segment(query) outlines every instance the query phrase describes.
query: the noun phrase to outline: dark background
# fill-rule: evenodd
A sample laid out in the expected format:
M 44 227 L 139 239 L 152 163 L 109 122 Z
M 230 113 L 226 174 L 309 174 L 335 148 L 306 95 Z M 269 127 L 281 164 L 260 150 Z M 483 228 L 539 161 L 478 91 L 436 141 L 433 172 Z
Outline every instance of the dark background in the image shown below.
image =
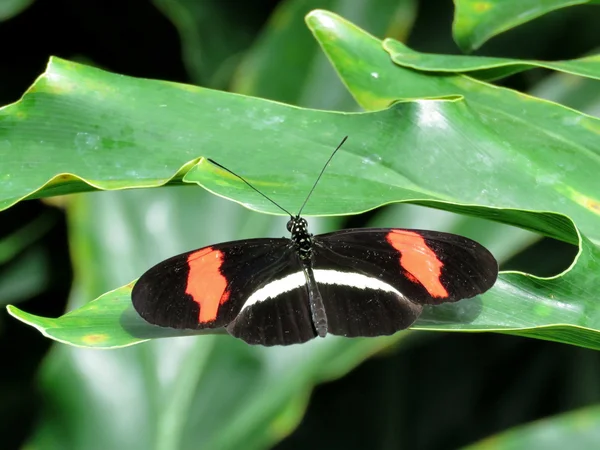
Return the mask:
M 329 448 L 333 449 L 396 448 L 445 449 L 461 446 L 516 425 L 597 402 L 600 398 L 600 383 L 591 385 L 585 379 L 600 380 L 600 359 L 597 352 L 553 343 L 500 335 L 423 333 L 400 352 L 390 351 L 369 360 L 342 379 L 316 387 L 303 422 L 293 434 L 277 445 L 277 449 Z M 181 43 L 175 26 L 150 2 L 139 0 L 38 0 L 17 16 L 0 23 L 0 106 L 16 101 L 44 69 L 50 55 L 93 64 L 118 74 L 192 83 L 181 55 Z M 44 399 L 36 390 L 36 371 L 52 342 L 3 312 L 0 316 L 0 352 L 3 361 L 0 373 L 0 434 L 3 448 L 18 448 L 36 425 L 37 412 Z M 63 313 L 72 280 L 65 220 L 60 208 L 37 201 L 26 201 L 0 214 L 0 239 L 9 235 L 40 215 L 51 225 L 13 258 L 0 264 L 0 279 L 33 251 L 43 255 L 43 270 L 34 273 L 38 288 L 19 297 L 19 306 L 32 313 L 54 317 Z M 558 11 L 492 40 L 478 54 L 554 60 L 580 57 L 600 44 L 597 29 L 600 8 L 580 7 Z M 408 45 L 420 51 L 459 53 L 450 36 L 453 8 L 451 1 L 422 1 Z M 212 2 L 215 14 L 236 25 L 237 43 L 228 48 L 237 55 L 250 48 L 278 2 L 274 1 L 252 2 Z M 545 239 L 505 264 L 505 268 L 516 268 L 543 275 L 557 274 L 572 261 L 575 248 Z M 506 79 L 501 84 L 525 91 L 549 74 L 545 70 L 533 70 Z M 227 29 L 216 35 L 202 36 L 215 48 L 220 40 L 230 39 Z M 361 226 L 369 216 L 358 216 L 347 220 L 353 226 Z M 399 403 L 411 405 L 409 409 L 395 407 Z M 220 54 L 223 61 L 232 55 Z

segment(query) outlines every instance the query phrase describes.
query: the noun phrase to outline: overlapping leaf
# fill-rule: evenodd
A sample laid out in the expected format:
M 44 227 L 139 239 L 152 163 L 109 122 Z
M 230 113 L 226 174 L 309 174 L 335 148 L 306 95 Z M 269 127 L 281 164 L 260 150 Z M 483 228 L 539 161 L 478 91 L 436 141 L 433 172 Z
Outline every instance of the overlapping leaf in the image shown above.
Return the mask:
M 465 73 L 478 79 L 490 81 L 505 77 L 509 75 L 533 68 L 540 67 L 600 80 L 600 54 L 588 56 L 568 61 L 539 61 L 517 60 L 506 58 L 475 56 L 431 54 L 414 51 L 400 42 L 393 39 L 386 39 L 383 43 L 384 48 L 388 51 L 394 62 L 402 66 L 428 72 Z
M 421 191 L 439 193 L 463 179 L 478 180 L 471 190 L 466 185 L 460 190 L 461 202 L 491 206 L 512 207 L 528 210 L 554 211 L 569 215 L 586 235 L 594 241 L 600 240 L 597 224 L 600 213 L 600 202 L 597 196 L 600 184 L 588 163 L 594 165 L 600 163 L 600 120 L 558 105 L 511 90 L 491 85 L 464 75 L 444 75 L 421 72 L 391 64 L 388 56 L 381 48 L 381 42 L 336 15 L 323 11 L 316 11 L 308 16 L 306 21 L 346 85 L 360 104 L 368 110 L 378 110 L 400 100 L 409 101 L 416 98 L 451 97 L 463 100 L 444 104 L 462 109 L 461 119 L 445 110 L 438 109 L 438 103 L 420 102 L 404 104 L 404 108 L 414 108 L 412 114 L 404 112 L 404 126 L 396 129 L 395 137 L 402 138 L 402 167 L 411 167 L 405 173 L 419 179 Z M 349 62 L 360 59 L 360 71 Z M 544 199 L 545 194 L 556 195 L 554 200 Z M 502 150 L 495 155 L 494 148 Z
M 548 0 L 541 2 L 537 0 L 488 0 L 484 1 L 472 0 L 455 0 L 456 9 L 453 30 L 453 35 L 456 42 L 463 51 L 468 52 L 478 48 L 489 39 L 494 36 L 526 22 L 555 10 L 569 6 L 598 3 L 597 0 Z

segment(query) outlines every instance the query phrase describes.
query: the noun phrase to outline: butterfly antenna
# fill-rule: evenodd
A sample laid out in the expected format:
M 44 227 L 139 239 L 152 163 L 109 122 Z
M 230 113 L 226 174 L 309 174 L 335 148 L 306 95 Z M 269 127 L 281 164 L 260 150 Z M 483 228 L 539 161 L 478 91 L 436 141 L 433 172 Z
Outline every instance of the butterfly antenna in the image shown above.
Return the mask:
M 332 153 L 327 161 L 323 167 L 320 173 L 310 191 L 304 202 L 301 207 L 296 217 L 299 217 L 312 194 L 316 187 L 319 181 L 327 167 L 336 153 L 342 146 L 345 142 L 349 136 L 345 136 L 337 147 Z
M 207 158 L 208 161 L 224 170 L 233 175 L 242 181 L 252 189 L 273 204 L 279 208 L 291 217 L 294 216 L 288 211 L 266 195 L 256 188 L 241 176 L 213 160 L 209 158 Z

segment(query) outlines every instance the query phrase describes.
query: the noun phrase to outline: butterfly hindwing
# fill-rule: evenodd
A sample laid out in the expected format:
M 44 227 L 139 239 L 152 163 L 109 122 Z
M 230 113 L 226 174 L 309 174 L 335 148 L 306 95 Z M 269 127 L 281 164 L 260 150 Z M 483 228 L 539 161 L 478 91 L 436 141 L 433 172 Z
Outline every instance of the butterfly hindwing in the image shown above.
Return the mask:
M 242 339 L 250 344 L 258 344 L 266 346 L 295 344 L 305 342 L 317 336 L 312 319 L 307 288 L 304 273 L 299 268 L 297 257 L 294 253 L 286 270 L 282 271 L 261 288 L 253 293 L 246 301 L 238 316 L 227 328 L 228 332 L 234 336 Z
M 402 329 L 408 328 L 421 314 L 422 306 L 412 302 L 403 296 L 397 289 L 375 277 L 374 274 L 365 274 L 354 271 L 349 266 L 339 265 L 334 269 L 330 264 L 329 269 L 315 269 L 315 278 L 322 298 L 327 319 L 328 333 L 349 337 L 390 335 Z

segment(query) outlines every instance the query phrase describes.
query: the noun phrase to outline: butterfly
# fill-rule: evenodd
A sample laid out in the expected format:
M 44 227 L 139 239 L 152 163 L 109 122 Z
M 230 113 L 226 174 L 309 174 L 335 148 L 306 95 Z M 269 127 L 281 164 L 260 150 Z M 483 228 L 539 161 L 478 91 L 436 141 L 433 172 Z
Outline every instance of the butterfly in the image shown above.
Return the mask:
M 393 228 L 369 228 L 347 229 L 319 235 L 309 234 L 307 222 L 300 214 L 330 161 L 345 141 L 347 137 L 336 148 L 323 168 L 298 214 L 293 215 L 255 188 L 243 178 L 212 160 L 210 162 L 231 173 L 291 216 L 286 226 L 291 238 L 258 238 L 215 244 L 175 256 L 159 263 L 143 274 L 133 287 L 132 302 L 137 313 L 150 324 L 178 329 L 203 329 L 226 328 L 228 333 L 249 343 L 267 346 L 299 344 L 329 334 L 351 337 L 390 335 L 407 328 L 417 320 L 425 305 L 436 305 L 473 297 L 490 289 L 497 279 L 498 265 L 493 255 L 479 243 L 458 235 L 434 231 Z

